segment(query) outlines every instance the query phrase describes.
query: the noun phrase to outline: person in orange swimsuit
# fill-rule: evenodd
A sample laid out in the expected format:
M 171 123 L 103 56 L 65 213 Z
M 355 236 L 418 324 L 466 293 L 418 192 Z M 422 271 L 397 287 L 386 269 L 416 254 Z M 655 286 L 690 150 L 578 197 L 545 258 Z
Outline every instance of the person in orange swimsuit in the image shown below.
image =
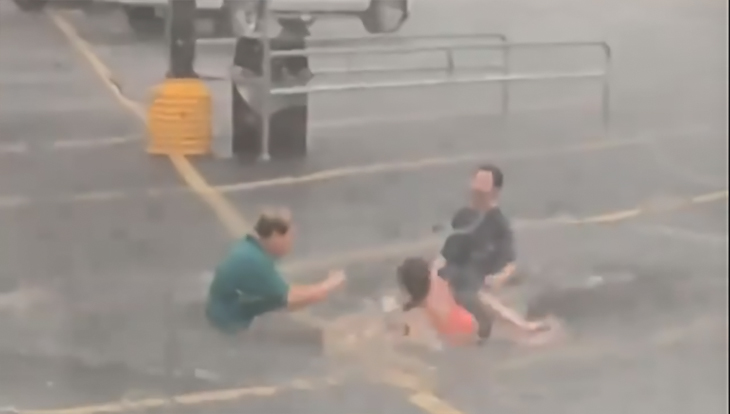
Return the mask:
M 420 257 L 412 257 L 404 260 L 397 270 L 398 283 L 406 297 L 403 311 L 407 314 L 418 311 L 414 324 L 427 325 L 423 327 L 431 333 L 436 333 L 440 341 L 449 345 L 466 345 L 480 343 L 479 325 L 473 314 L 457 302 L 449 283 L 437 274 L 441 264 L 437 261 L 432 264 Z M 556 335 L 533 335 L 540 333 L 547 333 L 555 327 L 551 320 L 528 321 L 516 312 L 504 305 L 497 299 L 487 292 L 480 292 L 479 297 L 481 302 L 493 310 L 502 319 L 529 336 L 519 335 L 513 339 L 524 344 L 538 344 Z M 406 323 L 402 326 L 404 335 L 411 335 L 411 324 Z
M 408 299 L 403 306 L 403 312 L 419 311 L 429 325 L 438 335 L 443 342 L 452 345 L 464 345 L 476 342 L 478 326 L 472 314 L 456 302 L 448 282 L 441 278 L 425 259 L 417 257 L 412 257 L 406 259 L 397 269 L 398 283 Z M 409 335 L 410 325 L 404 325 L 404 334 Z

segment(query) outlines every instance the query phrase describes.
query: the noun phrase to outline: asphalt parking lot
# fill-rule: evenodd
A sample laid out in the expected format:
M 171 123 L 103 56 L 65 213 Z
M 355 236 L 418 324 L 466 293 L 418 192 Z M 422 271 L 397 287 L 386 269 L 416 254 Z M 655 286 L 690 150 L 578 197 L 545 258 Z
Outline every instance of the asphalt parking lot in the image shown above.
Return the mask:
M 613 46 L 611 131 L 601 129 L 599 88 L 589 82 L 515 85 L 509 123 L 499 122 L 492 86 L 335 94 L 312 97 L 311 154 L 305 161 L 247 165 L 221 157 L 191 160 L 191 167 L 221 196 L 212 201 L 189 189 L 169 160 L 144 154 L 144 124 L 110 92 L 87 59 L 90 53 L 103 64 L 126 98 L 144 107 L 151 89 L 165 74 L 164 43 L 133 36 L 118 14 L 88 15 L 78 12 L 22 14 L 6 2 L 0 4 L 0 296 L 0 407 L 73 414 L 122 411 L 171 405 L 170 412 L 317 412 L 322 410 L 446 414 L 484 412 L 581 412 L 713 413 L 727 410 L 727 49 L 727 4 L 716 0 L 551 2 L 453 2 L 461 8 L 423 0 L 400 35 L 453 32 L 506 32 L 514 40 L 606 40 Z M 369 315 L 366 304 L 393 290 L 392 268 L 405 254 L 427 254 L 438 246 L 431 227 L 444 222 L 463 200 L 468 173 L 483 160 L 500 163 L 508 176 L 502 204 L 517 228 L 520 262 L 530 281 L 514 295 L 517 306 L 526 311 L 554 314 L 564 322 L 568 336 L 558 344 L 544 349 L 522 349 L 497 338 L 490 347 L 423 354 L 380 349 L 364 339 L 341 354 L 326 353 L 305 340 L 266 346 L 223 343 L 202 327 L 197 314 L 206 275 L 236 231 L 266 205 L 290 206 L 299 224 L 296 254 L 284 264 L 294 281 L 316 280 L 330 267 L 346 266 L 349 286 L 330 302 L 295 320 L 338 330 L 355 315 Z M 516 57 L 515 71 L 540 71 L 596 64 L 595 56 L 583 51 L 556 55 L 546 51 Z M 197 50 L 199 71 L 222 74 L 231 58 L 229 48 L 207 45 Z M 227 135 L 225 82 L 214 81 L 217 146 Z M 357 35 L 361 29 L 346 22 L 324 22 L 314 27 L 315 35 Z M 210 206 L 233 205 L 236 218 L 221 222 Z

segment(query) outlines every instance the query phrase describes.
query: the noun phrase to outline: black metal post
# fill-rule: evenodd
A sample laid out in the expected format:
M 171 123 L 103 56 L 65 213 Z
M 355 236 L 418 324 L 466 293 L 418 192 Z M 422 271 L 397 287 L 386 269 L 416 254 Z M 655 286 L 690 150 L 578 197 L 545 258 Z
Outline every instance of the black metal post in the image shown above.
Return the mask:
M 196 4 L 195 0 L 170 0 L 168 20 L 168 28 L 169 50 L 170 52 L 168 78 L 197 78 L 198 76 L 194 69 L 196 42 L 195 24 L 196 8 Z
M 266 105 L 262 105 L 262 95 L 269 92 L 263 89 L 279 86 L 301 86 L 306 84 L 311 76 L 307 57 L 301 56 L 276 58 L 269 62 L 265 62 L 262 40 L 258 38 L 240 37 L 237 41 L 233 64 L 237 71 L 241 72 L 241 76 L 232 82 L 233 108 L 233 153 L 241 159 L 254 160 L 260 157 L 263 150 L 264 122 L 269 124 L 269 143 L 268 150 L 271 158 L 287 158 L 304 156 L 306 152 L 307 135 L 308 102 L 306 94 L 269 97 L 270 102 Z M 271 50 L 296 50 L 305 48 L 305 37 L 292 34 L 285 32 L 270 40 Z M 270 65 L 272 83 L 266 85 L 264 73 L 264 64 Z

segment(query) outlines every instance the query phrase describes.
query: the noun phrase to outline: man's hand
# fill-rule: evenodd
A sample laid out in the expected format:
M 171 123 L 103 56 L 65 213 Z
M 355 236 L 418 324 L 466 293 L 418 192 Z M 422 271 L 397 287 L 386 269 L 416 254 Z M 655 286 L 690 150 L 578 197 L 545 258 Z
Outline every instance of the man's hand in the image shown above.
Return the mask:
M 340 270 L 334 270 L 330 271 L 326 280 L 322 282 L 322 288 L 328 292 L 330 292 L 338 288 L 344 284 L 345 280 L 345 275 L 344 271 Z
M 488 289 L 493 292 L 498 292 L 502 287 L 506 285 L 515 273 L 516 267 L 515 263 L 509 263 L 498 273 L 492 276 L 485 279 L 485 284 Z
M 325 280 L 314 285 L 300 286 L 290 286 L 289 290 L 288 303 L 287 307 L 290 311 L 299 309 L 325 300 L 332 291 L 344 284 L 345 278 L 344 271 L 331 271 Z

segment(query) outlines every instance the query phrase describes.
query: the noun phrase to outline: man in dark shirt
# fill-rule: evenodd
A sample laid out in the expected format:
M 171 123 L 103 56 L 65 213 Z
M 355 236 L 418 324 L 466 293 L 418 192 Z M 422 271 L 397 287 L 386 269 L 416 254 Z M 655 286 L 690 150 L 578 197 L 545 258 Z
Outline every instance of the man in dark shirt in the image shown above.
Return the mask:
M 485 211 L 467 207 L 460 209 L 455 215 L 452 221 L 452 227 L 456 229 L 481 220 L 479 225 L 474 229 L 472 250 L 468 254 L 467 272 L 459 273 L 454 281 L 455 287 L 464 288 L 480 288 L 487 283 L 492 290 L 498 290 L 512 278 L 515 272 L 515 253 L 512 230 L 509 221 L 500 209 L 496 206 Z
M 491 290 L 498 290 L 508 282 L 515 274 L 515 254 L 513 233 L 508 220 L 498 206 L 499 193 L 503 185 L 504 179 L 502 171 L 494 165 L 485 165 L 478 168 L 471 181 L 471 201 L 469 206 L 461 209 L 454 216 L 451 224 L 454 232 L 466 232 L 456 243 L 447 239 L 441 254 L 446 262 L 439 273 L 450 282 L 457 302 L 474 315 L 479 325 L 479 337 L 484 340 L 490 336 L 493 320 L 492 310 L 485 307 L 480 298 L 480 293 L 487 280 Z

